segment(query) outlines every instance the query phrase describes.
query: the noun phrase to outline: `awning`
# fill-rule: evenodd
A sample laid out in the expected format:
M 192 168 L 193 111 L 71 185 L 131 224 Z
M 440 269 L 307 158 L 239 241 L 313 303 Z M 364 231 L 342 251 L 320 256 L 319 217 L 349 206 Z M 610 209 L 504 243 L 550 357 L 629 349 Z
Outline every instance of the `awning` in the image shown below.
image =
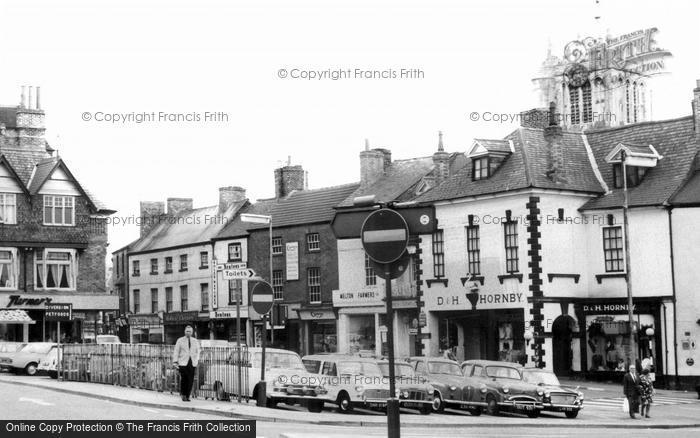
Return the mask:
M 0 324 L 33 324 L 36 322 L 30 318 L 26 311 L 22 310 L 0 310 Z

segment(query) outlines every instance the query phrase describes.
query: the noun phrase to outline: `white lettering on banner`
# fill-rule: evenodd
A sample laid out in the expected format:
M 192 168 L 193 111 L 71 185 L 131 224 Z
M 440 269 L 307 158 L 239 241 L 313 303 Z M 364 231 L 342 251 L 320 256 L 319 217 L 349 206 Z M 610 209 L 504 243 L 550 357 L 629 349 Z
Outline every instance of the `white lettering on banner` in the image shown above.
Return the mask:
M 212 282 L 210 299 L 211 307 L 215 311 L 218 307 L 218 280 L 217 276 L 218 266 L 216 263 L 216 258 L 212 262 Z
M 478 298 L 477 307 L 478 310 L 480 305 L 492 305 L 515 304 L 523 303 L 523 293 L 519 292 L 507 292 L 505 293 L 498 293 L 480 294 Z M 453 295 L 449 296 L 437 296 L 435 302 L 438 307 L 448 307 L 471 308 L 471 304 L 466 296 L 458 295 Z
M 333 290 L 333 305 L 337 307 L 362 306 L 380 306 L 384 305 L 384 291 L 382 290 L 346 291 Z
M 299 280 L 299 255 L 298 242 L 287 242 L 286 245 L 286 280 Z
M 599 304 L 595 305 L 583 305 L 583 312 L 612 312 L 627 311 L 628 309 L 627 304 Z M 636 305 L 633 304 L 633 312 L 636 311 Z

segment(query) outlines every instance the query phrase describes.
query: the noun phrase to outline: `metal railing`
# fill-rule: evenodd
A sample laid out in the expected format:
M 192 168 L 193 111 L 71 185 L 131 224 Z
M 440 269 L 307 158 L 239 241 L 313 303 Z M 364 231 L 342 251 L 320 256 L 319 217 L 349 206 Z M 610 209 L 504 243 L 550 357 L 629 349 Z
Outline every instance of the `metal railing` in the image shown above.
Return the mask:
M 62 344 L 60 375 L 64 380 L 107 384 L 172 393 L 179 393 L 180 377 L 178 368 L 172 361 L 173 345 L 134 344 Z M 234 399 L 239 394 L 247 402 L 250 397 L 249 371 L 250 367 L 249 356 L 246 346 L 242 346 L 239 359 L 238 349 L 234 347 L 208 347 L 202 348 L 194 379 L 192 396 L 222 400 Z M 239 377 L 241 381 L 239 391 Z

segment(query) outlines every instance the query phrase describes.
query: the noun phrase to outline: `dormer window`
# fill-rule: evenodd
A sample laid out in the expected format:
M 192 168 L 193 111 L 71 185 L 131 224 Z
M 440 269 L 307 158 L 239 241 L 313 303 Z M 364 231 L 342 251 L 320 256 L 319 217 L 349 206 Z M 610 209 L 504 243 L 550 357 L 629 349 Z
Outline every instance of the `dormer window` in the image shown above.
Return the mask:
M 656 166 L 659 160 L 663 158 L 652 145 L 645 145 L 625 143 L 618 143 L 605 158 L 606 162 L 613 165 L 613 184 L 614 188 L 624 188 L 623 170 L 626 170 L 627 176 L 626 184 L 628 188 L 636 186 L 640 184 L 648 169 Z M 622 169 L 623 161 L 626 169 Z
M 628 188 L 634 187 L 640 184 L 643 178 L 647 171 L 646 167 L 628 166 L 626 167 L 627 185 Z M 623 171 L 622 167 L 620 163 L 615 163 L 617 164 L 613 164 L 613 170 L 614 188 L 623 188 Z
M 512 141 L 508 140 L 475 139 L 467 155 L 472 161 L 472 180 L 474 181 L 486 179 L 493 175 L 499 167 L 514 150 Z
M 473 164 L 473 180 L 478 180 L 485 179 L 489 177 L 489 160 L 488 155 L 484 157 L 475 158 L 472 160 Z

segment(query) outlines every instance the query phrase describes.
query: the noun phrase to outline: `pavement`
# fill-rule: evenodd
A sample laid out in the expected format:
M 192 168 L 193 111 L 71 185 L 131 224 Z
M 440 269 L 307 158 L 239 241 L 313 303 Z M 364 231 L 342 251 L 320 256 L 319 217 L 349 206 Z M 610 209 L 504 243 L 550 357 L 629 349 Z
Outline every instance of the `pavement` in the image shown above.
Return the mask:
M 632 420 L 621 411 L 621 388 L 617 385 L 575 382 L 586 395 L 584 409 L 577 419 L 566 419 L 562 414 L 544 413 L 537 419 L 530 419 L 523 416 L 506 414 L 496 417 L 485 415 L 475 417 L 463 411 L 449 411 L 445 414 L 434 414 L 427 416 L 401 412 L 401 427 L 409 430 L 430 427 L 486 428 L 490 427 L 547 428 L 573 428 L 660 429 L 700 428 L 700 404 L 695 393 L 658 390 L 656 395 L 660 402 L 652 408 L 652 419 Z M 145 408 L 241 419 L 249 419 L 269 423 L 285 423 L 356 427 L 386 427 L 386 416 L 380 413 L 358 409 L 351 414 L 339 414 L 328 404 L 322 413 L 314 414 L 299 406 L 289 406 L 282 404 L 276 409 L 257 407 L 253 401 L 243 403 L 196 399 L 191 402 L 182 402 L 177 394 L 173 394 L 93 383 L 57 381 L 44 376 L 28 376 L 0 374 L 0 384 L 26 388 L 35 388 L 126 405 L 138 406 Z

